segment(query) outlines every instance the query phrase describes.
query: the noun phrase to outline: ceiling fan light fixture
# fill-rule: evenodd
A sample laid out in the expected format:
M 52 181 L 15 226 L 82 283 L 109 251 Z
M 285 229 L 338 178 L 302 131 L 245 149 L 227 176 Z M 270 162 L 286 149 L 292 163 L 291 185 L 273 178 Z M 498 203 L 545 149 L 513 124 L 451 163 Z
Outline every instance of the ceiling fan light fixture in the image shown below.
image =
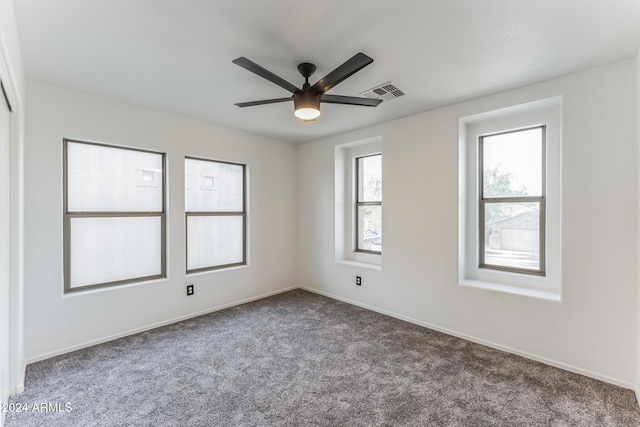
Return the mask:
M 320 116 L 320 95 L 309 91 L 299 91 L 294 94 L 294 115 L 298 118 L 304 121 L 311 121 Z
M 300 108 L 296 110 L 295 109 L 294 115 L 298 118 L 304 121 L 312 121 L 316 119 L 320 115 L 320 111 L 318 109 L 314 108 Z
M 320 115 L 320 103 L 351 105 L 374 107 L 381 103 L 383 99 L 375 99 L 349 96 L 329 95 L 325 93 L 347 78 L 373 62 L 373 59 L 363 53 L 359 52 L 318 81 L 312 86 L 309 82 L 309 77 L 317 70 L 314 64 L 305 62 L 298 65 L 298 70 L 305 80 L 304 84 L 299 88 L 263 67 L 244 57 L 239 57 L 231 62 L 277 85 L 293 94 L 293 96 L 238 103 L 234 104 L 239 107 L 246 107 L 294 101 L 294 115 L 305 122 L 315 121 Z

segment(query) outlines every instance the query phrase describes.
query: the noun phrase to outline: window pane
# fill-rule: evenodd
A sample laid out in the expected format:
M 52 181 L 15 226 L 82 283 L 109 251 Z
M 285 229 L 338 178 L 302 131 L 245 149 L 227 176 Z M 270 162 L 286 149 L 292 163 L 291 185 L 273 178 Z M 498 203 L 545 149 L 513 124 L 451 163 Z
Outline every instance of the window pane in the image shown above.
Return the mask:
M 219 266 L 244 262 L 243 249 L 243 216 L 187 216 L 187 270 Z
M 382 207 L 378 205 L 379 206 L 358 206 L 358 249 L 379 252 L 381 251 L 382 237 L 382 223 L 381 219 L 382 215 Z
M 485 234 L 484 238 L 485 256 L 485 264 L 489 265 L 536 270 L 540 270 L 540 261 L 539 257 L 540 249 L 540 205 L 537 201 L 528 203 L 485 203 L 484 218 Z
M 375 155 L 373 156 L 361 157 L 357 159 L 358 163 L 358 202 L 382 201 L 382 171 L 381 167 L 382 155 Z
M 162 274 L 161 261 L 161 216 L 153 217 L 109 217 L 71 218 L 70 241 L 71 266 L 70 287 L 75 287 Z
M 69 212 L 162 212 L 163 176 L 163 155 L 159 154 L 83 143 L 67 142 L 67 200 Z
M 192 159 L 185 159 L 185 208 L 187 212 L 243 212 L 244 169 L 242 165 L 231 164 L 212 161 Z
M 542 137 L 543 127 L 483 137 L 483 197 L 542 196 Z

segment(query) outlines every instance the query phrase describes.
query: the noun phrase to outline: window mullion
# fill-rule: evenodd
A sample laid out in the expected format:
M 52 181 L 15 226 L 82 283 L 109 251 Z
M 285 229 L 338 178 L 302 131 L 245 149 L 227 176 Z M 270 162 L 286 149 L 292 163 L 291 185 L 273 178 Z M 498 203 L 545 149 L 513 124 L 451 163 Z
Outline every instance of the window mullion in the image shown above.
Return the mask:
M 480 199 L 487 203 L 520 203 L 539 202 L 545 199 L 541 196 L 524 196 L 522 197 L 496 197 L 486 198 Z
M 232 211 L 228 212 L 224 211 L 191 211 L 186 213 L 187 216 L 241 216 L 245 215 L 245 212 L 237 211 Z
M 165 214 L 161 211 L 141 212 L 106 212 L 102 211 L 100 212 L 67 212 L 65 215 L 78 218 L 85 217 L 89 218 L 90 217 L 133 217 L 156 216 L 160 216 Z

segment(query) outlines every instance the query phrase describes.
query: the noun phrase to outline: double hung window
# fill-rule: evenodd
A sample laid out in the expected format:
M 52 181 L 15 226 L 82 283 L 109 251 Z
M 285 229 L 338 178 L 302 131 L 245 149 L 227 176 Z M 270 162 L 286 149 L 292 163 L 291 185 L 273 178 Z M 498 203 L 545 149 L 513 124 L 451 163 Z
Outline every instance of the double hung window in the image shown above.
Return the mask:
M 525 103 L 460 118 L 459 159 L 458 283 L 462 285 L 558 301 L 561 297 L 562 262 L 561 258 L 562 152 L 562 97 L 558 96 Z
M 187 255 L 187 273 L 241 265 L 246 264 L 246 212 L 245 165 L 204 159 L 185 158 L 185 196 Z
M 375 154 L 356 158 L 356 194 L 355 213 L 356 235 L 356 251 L 377 254 L 381 254 L 382 248 L 382 154 Z
M 481 136 L 479 140 L 479 222 L 479 267 L 534 274 L 545 275 L 545 125 L 531 128 Z
M 91 288 L 108 286 L 165 277 L 165 156 L 161 153 L 64 139 L 64 283 L 65 293 Z

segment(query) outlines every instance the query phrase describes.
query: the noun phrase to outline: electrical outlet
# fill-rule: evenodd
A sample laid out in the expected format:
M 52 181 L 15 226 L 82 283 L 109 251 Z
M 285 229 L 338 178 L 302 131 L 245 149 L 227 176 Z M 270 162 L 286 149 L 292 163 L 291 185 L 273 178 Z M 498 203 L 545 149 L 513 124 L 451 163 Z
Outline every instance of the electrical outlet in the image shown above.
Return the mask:
M 356 276 L 356 284 L 357 286 L 361 286 L 362 284 L 362 280 L 361 276 Z
M 186 286 L 187 296 L 190 296 L 194 294 L 194 285 L 192 284 L 190 284 Z

